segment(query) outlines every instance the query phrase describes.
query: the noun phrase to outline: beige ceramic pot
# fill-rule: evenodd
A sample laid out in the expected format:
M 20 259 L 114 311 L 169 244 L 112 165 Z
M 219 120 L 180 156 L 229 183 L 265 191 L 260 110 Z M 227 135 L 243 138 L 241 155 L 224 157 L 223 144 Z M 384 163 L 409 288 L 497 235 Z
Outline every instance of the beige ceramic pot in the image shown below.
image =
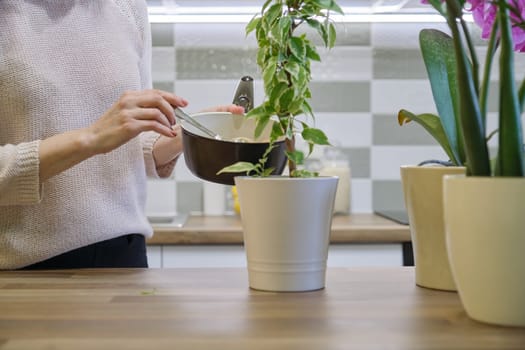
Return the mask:
M 307 291 L 325 288 L 325 275 L 334 202 L 338 181 L 338 177 L 294 178 L 277 176 L 264 178 L 245 177 L 235 177 L 241 208 L 241 217 L 247 261 L 250 288 L 269 291 Z
M 470 317 L 479 321 L 493 324 L 525 327 L 525 178 L 445 176 L 444 190 L 446 233 L 447 246 L 453 274 L 463 306 Z
M 452 275 L 446 250 L 443 211 L 443 193 L 442 186 L 443 176 L 447 174 L 465 174 L 465 167 L 409 166 L 401 166 L 401 176 L 405 201 L 410 225 L 411 238 L 414 254 L 416 284 L 422 287 L 451 291 L 455 291 L 456 287 Z

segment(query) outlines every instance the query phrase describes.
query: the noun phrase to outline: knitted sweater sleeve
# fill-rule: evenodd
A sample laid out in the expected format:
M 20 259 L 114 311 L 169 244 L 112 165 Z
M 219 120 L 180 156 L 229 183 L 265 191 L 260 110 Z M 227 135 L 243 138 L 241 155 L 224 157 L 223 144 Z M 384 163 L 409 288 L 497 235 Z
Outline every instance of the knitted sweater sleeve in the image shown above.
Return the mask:
M 0 206 L 5 205 L 28 205 L 40 202 L 42 195 L 42 185 L 39 180 L 39 152 L 38 150 L 40 141 L 35 141 L 13 145 L 9 144 L 0 146 Z

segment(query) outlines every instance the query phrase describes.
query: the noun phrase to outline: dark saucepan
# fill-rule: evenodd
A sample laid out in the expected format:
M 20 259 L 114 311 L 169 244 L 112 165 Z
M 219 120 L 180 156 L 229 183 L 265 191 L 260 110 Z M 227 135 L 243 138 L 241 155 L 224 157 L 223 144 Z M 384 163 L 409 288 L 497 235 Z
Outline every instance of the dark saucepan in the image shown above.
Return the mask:
M 226 166 L 231 165 L 239 161 L 257 163 L 267 148 L 270 129 L 264 131 L 259 139 L 253 141 L 255 124 L 252 119 L 246 119 L 241 115 L 234 115 L 229 113 L 215 112 L 195 114 L 191 116 L 205 126 L 221 136 L 221 140 L 214 139 L 207 136 L 201 131 L 184 121 L 180 121 L 183 137 L 184 157 L 187 166 L 194 175 L 204 180 L 227 185 L 234 185 L 234 177 L 240 175 L 246 175 L 246 173 L 223 173 L 217 176 L 217 172 Z M 268 158 L 267 167 L 274 168 L 273 174 L 278 175 L 282 173 L 286 165 L 285 146 L 284 140 L 276 143 Z M 249 138 L 251 142 L 234 142 L 234 138 Z

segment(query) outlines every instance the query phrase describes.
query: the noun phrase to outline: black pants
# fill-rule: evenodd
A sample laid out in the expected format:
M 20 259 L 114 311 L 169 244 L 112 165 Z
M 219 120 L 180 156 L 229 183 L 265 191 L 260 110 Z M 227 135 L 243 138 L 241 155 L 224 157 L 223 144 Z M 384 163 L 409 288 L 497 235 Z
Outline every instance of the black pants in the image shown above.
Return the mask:
M 137 267 L 148 267 L 146 252 L 146 246 L 144 236 L 140 234 L 131 234 L 104 241 L 99 242 L 73 250 L 23 268 L 25 270 L 54 269 L 87 268 L 114 268 Z

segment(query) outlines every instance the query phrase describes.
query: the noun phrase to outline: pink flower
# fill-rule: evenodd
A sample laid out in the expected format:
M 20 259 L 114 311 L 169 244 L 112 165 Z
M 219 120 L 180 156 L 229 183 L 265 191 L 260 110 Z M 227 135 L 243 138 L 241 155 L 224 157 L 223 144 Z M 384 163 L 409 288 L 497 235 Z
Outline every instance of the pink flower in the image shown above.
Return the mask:
M 482 0 L 468 0 L 471 6 L 468 10 L 471 11 L 475 22 L 482 30 L 482 38 L 487 39 L 490 37 L 491 30 L 497 13 L 497 7 L 492 1 Z

